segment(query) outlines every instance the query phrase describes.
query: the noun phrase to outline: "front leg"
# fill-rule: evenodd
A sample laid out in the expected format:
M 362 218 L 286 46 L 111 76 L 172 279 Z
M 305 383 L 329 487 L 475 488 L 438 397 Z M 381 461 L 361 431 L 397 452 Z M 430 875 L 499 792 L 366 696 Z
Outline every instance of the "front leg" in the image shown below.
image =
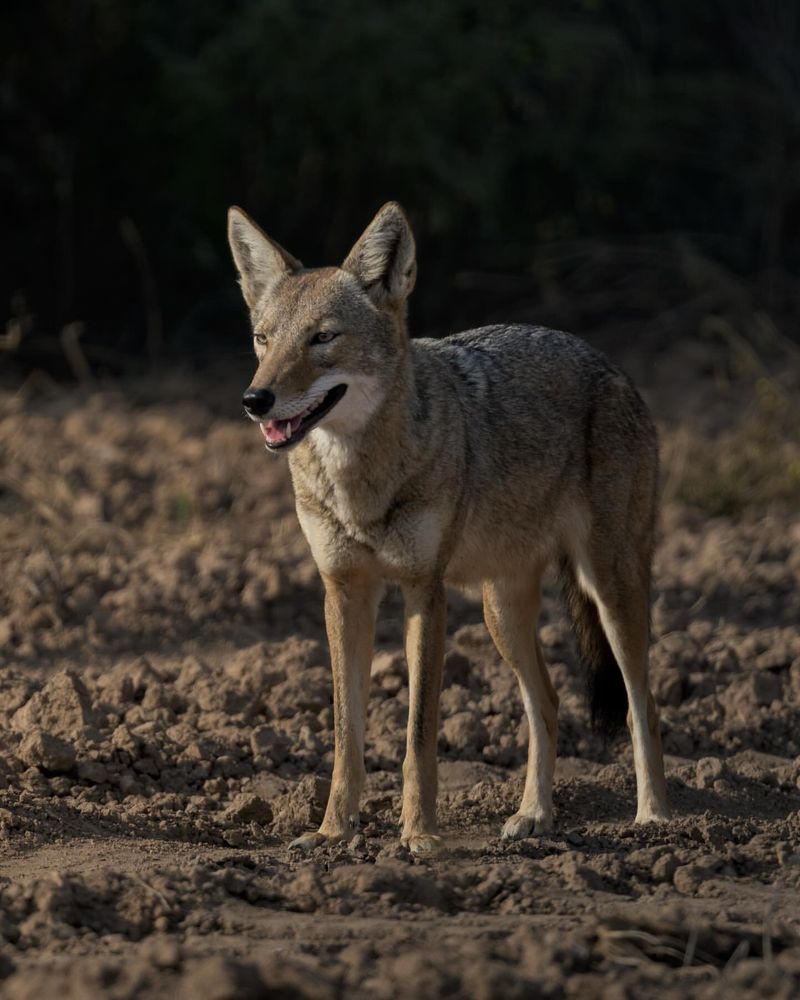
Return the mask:
M 409 677 L 409 713 L 406 755 L 403 767 L 402 841 L 415 853 L 434 853 L 440 846 L 436 814 L 437 784 L 437 743 L 446 618 L 445 588 L 440 579 L 405 585 L 405 643 Z
M 365 778 L 364 755 L 364 737 L 376 614 L 382 587 L 380 581 L 371 576 L 351 574 L 344 579 L 323 575 L 325 590 L 325 615 L 333 675 L 334 703 L 334 764 L 329 797 L 324 818 L 318 832 L 306 834 L 296 839 L 290 846 L 305 849 L 349 839 L 357 829 L 359 821 L 359 801 Z

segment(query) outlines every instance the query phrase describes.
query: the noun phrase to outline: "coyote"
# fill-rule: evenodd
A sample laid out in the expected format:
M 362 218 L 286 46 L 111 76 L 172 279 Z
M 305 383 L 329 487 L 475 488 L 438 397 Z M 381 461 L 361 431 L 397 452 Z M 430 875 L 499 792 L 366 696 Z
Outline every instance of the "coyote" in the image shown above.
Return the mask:
M 409 678 L 409 718 L 403 774 L 402 841 L 415 853 L 433 853 L 440 847 L 436 817 L 438 720 L 446 621 L 445 584 L 482 586 L 485 622 L 499 652 L 518 678 L 530 732 L 526 781 L 519 810 L 506 821 L 501 836 L 515 839 L 552 830 L 558 699 L 548 674 L 536 629 L 542 573 L 548 563 L 557 560 L 587 677 L 593 723 L 608 732 L 626 719 L 631 732 L 638 794 L 637 823 L 669 818 L 657 710 L 648 685 L 649 593 L 656 510 L 657 438 L 645 404 L 626 376 L 590 346 L 569 334 L 525 325 L 494 325 L 439 339 L 409 339 L 405 308 L 416 278 L 415 242 L 401 206 L 389 202 L 379 211 L 340 267 L 307 269 L 235 206 L 229 211 L 229 241 L 252 322 L 258 369 L 242 400 L 247 416 L 260 425 L 268 452 L 288 453 L 299 521 L 324 582 L 326 623 L 333 671 L 335 748 L 330 796 L 321 826 L 292 842 L 303 849 L 350 838 L 357 828 L 364 778 L 364 732 L 376 614 L 385 581 L 399 583 L 405 601 L 405 647 Z

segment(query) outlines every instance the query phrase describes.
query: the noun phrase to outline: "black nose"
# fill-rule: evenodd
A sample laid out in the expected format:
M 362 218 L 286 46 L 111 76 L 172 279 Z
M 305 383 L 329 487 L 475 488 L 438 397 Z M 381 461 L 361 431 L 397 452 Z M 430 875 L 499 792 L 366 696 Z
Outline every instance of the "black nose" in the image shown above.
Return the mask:
M 275 399 L 274 394 L 267 389 L 249 387 L 244 393 L 242 401 L 245 409 L 248 413 L 258 417 L 265 416 L 273 406 Z

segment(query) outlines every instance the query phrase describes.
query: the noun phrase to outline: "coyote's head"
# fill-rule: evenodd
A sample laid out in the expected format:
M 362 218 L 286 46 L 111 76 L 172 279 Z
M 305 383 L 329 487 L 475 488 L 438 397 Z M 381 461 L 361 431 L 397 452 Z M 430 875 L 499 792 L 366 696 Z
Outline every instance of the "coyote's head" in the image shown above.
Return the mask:
M 242 399 L 247 415 L 261 425 L 268 450 L 285 450 L 300 442 L 313 428 L 322 425 L 335 434 L 352 435 L 364 427 L 380 407 L 406 355 L 405 305 L 416 278 L 414 239 L 406 217 L 397 203 L 386 203 L 372 221 L 340 267 L 308 269 L 265 234 L 239 207 L 229 210 L 229 240 L 245 300 L 251 314 L 258 369 Z

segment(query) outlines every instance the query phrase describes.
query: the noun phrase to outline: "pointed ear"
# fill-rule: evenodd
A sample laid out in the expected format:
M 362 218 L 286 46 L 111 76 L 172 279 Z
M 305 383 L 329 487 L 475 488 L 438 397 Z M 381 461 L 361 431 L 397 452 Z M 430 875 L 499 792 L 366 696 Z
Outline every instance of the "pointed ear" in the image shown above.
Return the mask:
M 243 296 L 248 307 L 252 309 L 263 296 L 271 290 L 284 275 L 303 268 L 302 264 L 278 244 L 269 238 L 249 217 L 242 209 L 232 206 L 228 213 L 228 238 L 235 263 L 239 273 Z
M 376 305 L 390 304 L 395 305 L 402 303 L 410 294 L 414 286 L 416 275 L 415 243 L 409 223 L 401 207 L 396 202 L 389 202 L 382 207 L 355 245 L 341 267 L 355 276 L 366 292 Z

